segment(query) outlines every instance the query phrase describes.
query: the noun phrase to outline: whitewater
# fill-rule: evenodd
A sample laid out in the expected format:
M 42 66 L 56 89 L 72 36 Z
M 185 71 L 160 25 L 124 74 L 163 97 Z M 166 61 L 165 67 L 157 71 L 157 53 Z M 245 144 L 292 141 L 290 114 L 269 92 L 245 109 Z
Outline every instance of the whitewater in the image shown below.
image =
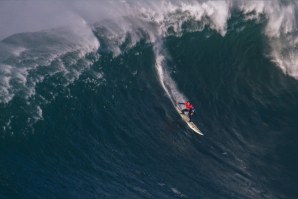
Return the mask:
M 1 147 L 0 176 L 0 198 L 222 198 L 296 198 L 298 181 L 297 171 L 298 161 L 296 153 L 298 108 L 296 101 L 298 96 L 297 1 L 169 1 L 137 1 L 131 0 L 38 2 L 30 1 L 22 2 L 0 1 L 0 126 Z M 191 100 L 196 107 L 194 121 L 205 134 L 205 138 L 199 138 L 183 123 L 175 109 L 175 103 Z

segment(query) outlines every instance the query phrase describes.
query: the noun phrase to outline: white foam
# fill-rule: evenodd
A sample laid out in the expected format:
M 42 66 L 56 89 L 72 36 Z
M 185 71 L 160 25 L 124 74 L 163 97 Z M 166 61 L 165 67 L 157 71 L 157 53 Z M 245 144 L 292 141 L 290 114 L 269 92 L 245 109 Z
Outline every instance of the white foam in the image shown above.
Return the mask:
M 269 4 L 272 2 L 262 1 L 241 1 L 239 7 L 240 10 L 246 15 L 247 19 L 257 19 L 261 16 L 260 15 L 264 13 L 265 6 L 265 2 L 267 5 L 267 3 Z
M 157 74 L 160 82 L 164 90 L 169 98 L 172 102 L 174 104 L 177 102 L 183 102 L 187 99 L 178 89 L 175 82 L 174 81 L 167 70 L 166 60 L 164 55 L 161 52 L 160 46 L 155 46 L 156 66 Z
M 35 99 L 44 99 L 44 103 L 48 103 L 58 94 L 51 91 L 48 91 L 52 98 L 50 99 L 45 99 L 36 92 L 37 85 L 45 80 L 45 78 L 49 78 L 55 75 L 59 74 L 59 86 L 67 86 L 79 78 L 82 73 L 92 65 L 92 60 L 85 60 L 86 55 L 90 53 L 96 52 L 100 45 L 97 39 L 94 35 L 91 27 L 78 16 L 71 26 L 53 29 L 33 34 L 38 34 L 35 45 L 25 39 L 32 35 L 16 35 L 17 39 L 10 38 L 13 42 L 0 42 L 2 49 L 5 53 L 0 55 L 0 103 L 7 104 L 11 102 L 15 97 L 22 98 L 26 103 L 22 109 L 24 115 L 27 115 L 27 127 L 32 127 L 32 125 L 43 118 L 43 112 L 40 104 Z M 2 128 L 6 132 L 13 132 L 9 127 L 11 122 L 18 119 L 11 118 Z M 47 42 L 47 38 L 50 38 L 56 42 Z M 93 60 L 95 61 L 100 57 L 94 56 Z M 9 64 L 3 64 L 9 61 Z
M 192 20 L 203 22 L 208 25 L 213 29 L 217 31 L 222 35 L 225 35 L 227 22 L 230 16 L 229 10 L 231 5 L 226 1 L 210 1 L 201 3 L 199 2 L 184 2 L 180 3 L 166 2 L 163 1 L 160 6 L 155 9 L 151 8 L 143 7 L 139 9 L 142 16 L 149 21 L 156 22 L 159 26 L 159 31 L 160 35 L 166 35 L 169 27 L 173 28 L 174 32 L 179 33 L 182 31 L 182 27 L 183 23 Z
M 274 10 L 270 12 L 270 16 L 268 24 L 266 28 L 266 33 L 270 40 L 272 51 L 271 55 L 273 59 L 277 64 L 286 74 L 298 79 L 298 55 L 297 42 L 298 38 L 297 31 L 297 22 L 295 16 L 297 13 L 292 4 L 282 7 L 278 7 Z
M 36 46 L 19 47 L 18 44 L 12 44 L 7 48 L 13 53 L 9 56 L 12 61 L 11 65 L 1 64 L 0 73 L 0 93 L 1 91 L 0 103 L 8 103 L 17 93 L 21 91 L 24 98 L 28 99 L 35 94 L 35 86 L 44 80 L 44 76 L 51 76 L 56 74 L 58 72 L 69 73 L 72 75 L 64 76 L 70 80 L 67 84 L 72 82 L 79 77 L 84 68 L 75 67 L 78 63 L 78 61 L 83 59 L 89 53 L 96 51 L 100 47 L 98 40 L 94 35 L 91 28 L 85 21 L 79 18 L 76 26 L 73 25 L 67 28 L 54 30 L 49 30 L 46 34 L 60 40 L 61 44 L 49 46 L 44 45 Z M 41 69 L 39 68 L 50 66 L 54 62 L 59 63 L 59 61 L 70 53 L 75 53 L 76 56 L 67 57 L 68 63 L 67 69 L 60 61 L 61 68 L 54 69 L 54 67 L 46 74 L 33 72 Z M 35 73 L 34 76 L 29 77 L 29 73 Z M 87 67 L 89 67 L 91 63 L 85 62 Z M 21 64 L 26 61 L 26 65 Z M 27 45 L 26 42 L 21 44 Z M 24 51 L 27 53 L 23 55 Z M 60 65 L 56 65 L 56 67 Z M 25 42 L 27 41 L 20 41 Z
M 295 16 L 295 10 L 293 6 L 294 5 L 281 6 L 277 6 L 275 5 L 264 10 L 269 17 L 269 20 L 266 29 L 266 34 L 271 37 L 280 37 L 282 33 L 283 34 L 286 34 L 291 33 L 296 30 L 297 30 L 297 26 Z
M 97 25 L 102 26 L 107 30 L 109 34 L 105 35 L 109 42 L 109 48 L 113 53 L 115 57 L 122 53 L 119 47 L 125 42 L 128 34 L 130 37 L 130 42 L 129 47 L 133 47 L 139 41 L 144 38 L 144 32 L 147 37 L 148 41 L 152 43 L 159 42 L 163 38 L 170 34 L 181 35 L 183 31 L 183 26 L 184 22 L 195 21 L 202 23 L 196 27 L 193 27 L 193 31 L 202 30 L 204 26 L 208 25 L 212 29 L 213 29 L 223 36 L 225 35 L 227 27 L 227 22 L 230 16 L 230 10 L 231 4 L 227 1 L 220 1 L 212 2 L 214 1 L 199 3 L 201 2 L 189 2 L 157 1 L 153 1 L 151 2 L 139 2 L 135 4 L 130 4 L 124 2 L 126 11 L 121 13 L 125 13 L 124 17 L 113 18 L 105 21 L 100 21 Z M 173 30 L 169 34 L 169 29 Z
M 172 192 L 176 194 L 177 195 L 182 198 L 186 198 L 186 196 L 180 192 L 177 188 L 171 187 Z
M 35 115 L 36 120 L 44 119 L 43 118 L 43 113 L 41 108 L 39 107 L 41 106 L 36 106 L 36 117 Z
M 221 33 L 222 37 L 223 36 L 225 35 L 227 26 L 227 22 L 230 16 L 229 9 L 230 6 L 227 2 L 223 1 L 214 2 L 216 1 L 210 1 L 212 2 L 204 3 L 202 6 L 204 9 L 208 17 L 210 17 L 212 22 L 211 25 L 211 27 Z
M 13 49 L 12 48 L 12 53 L 16 56 L 20 56 L 22 53 L 26 51 L 26 48 L 19 46 L 21 47 L 17 47 Z
M 277 1 L 271 1 L 267 2 L 261 1 L 253 2 L 247 1 L 240 6 L 243 12 L 247 14 L 254 12 L 253 18 L 258 19 L 262 14 L 266 16 L 267 22 L 266 27 L 264 33 L 268 38 L 271 49 L 270 57 L 272 58 L 272 61 L 276 63 L 281 69 L 284 73 L 298 79 L 298 54 L 297 43 L 298 39 L 297 28 L 297 21 L 295 17 L 297 14 L 297 7 L 295 2 L 291 2 L 281 3 Z
M 11 92 L 11 86 L 10 81 L 12 77 L 11 75 L 12 73 L 12 69 L 13 67 L 9 65 L 1 64 L 0 65 L 0 103 L 6 103 L 10 101 L 14 96 L 14 94 L 15 93 Z

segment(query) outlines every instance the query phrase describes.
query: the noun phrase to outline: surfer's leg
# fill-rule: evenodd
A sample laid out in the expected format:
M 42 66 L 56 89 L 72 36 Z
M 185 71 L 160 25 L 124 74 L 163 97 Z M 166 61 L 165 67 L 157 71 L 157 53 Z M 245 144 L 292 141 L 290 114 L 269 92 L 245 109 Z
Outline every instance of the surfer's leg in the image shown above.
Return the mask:
M 192 113 L 191 115 L 192 111 L 190 111 L 188 112 L 189 122 L 191 122 L 191 117 Z
M 181 112 L 183 115 L 185 111 L 189 111 L 186 109 L 183 109 Z

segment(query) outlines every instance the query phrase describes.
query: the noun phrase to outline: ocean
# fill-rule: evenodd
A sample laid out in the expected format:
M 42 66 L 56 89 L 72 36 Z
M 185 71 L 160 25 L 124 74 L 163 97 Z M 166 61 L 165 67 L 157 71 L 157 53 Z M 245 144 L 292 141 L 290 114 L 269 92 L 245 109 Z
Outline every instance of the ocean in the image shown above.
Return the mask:
M 206 199 L 293 199 L 298 198 L 298 81 L 297 19 L 298 5 L 297 1 L 137 1 L 133 0 L 93 1 L 77 1 L 70 2 L 0 1 L 0 199 L 51 199 L 128 198 L 168 199 L 177 198 Z M 181 118 L 175 109 L 175 103 L 190 100 L 196 109 L 193 121 L 205 135 L 200 136 L 192 131 Z

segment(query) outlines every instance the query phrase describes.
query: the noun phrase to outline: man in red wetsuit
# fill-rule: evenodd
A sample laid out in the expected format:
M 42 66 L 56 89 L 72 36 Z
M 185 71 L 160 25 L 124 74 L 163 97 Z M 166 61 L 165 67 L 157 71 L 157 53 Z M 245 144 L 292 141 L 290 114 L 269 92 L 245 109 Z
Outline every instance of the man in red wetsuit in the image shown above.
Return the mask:
M 186 108 L 182 110 L 182 114 L 187 111 L 188 112 L 189 122 L 191 122 L 191 117 L 194 113 L 195 109 L 193 105 L 188 101 L 187 101 L 183 103 L 178 103 L 177 101 L 177 104 L 183 104 L 185 107 Z

